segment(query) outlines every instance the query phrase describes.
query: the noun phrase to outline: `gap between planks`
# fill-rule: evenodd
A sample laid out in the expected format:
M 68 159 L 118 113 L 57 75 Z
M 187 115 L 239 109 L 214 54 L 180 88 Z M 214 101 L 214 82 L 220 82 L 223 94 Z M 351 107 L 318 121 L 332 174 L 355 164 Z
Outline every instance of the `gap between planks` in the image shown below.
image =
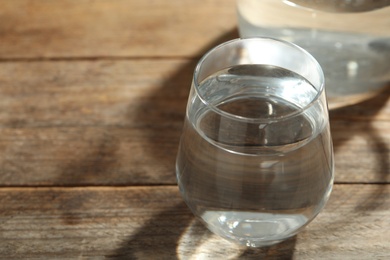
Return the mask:
M 127 184 L 99 185 L 45 185 L 0 185 L 0 190 L 25 189 L 57 189 L 55 188 L 62 189 L 103 189 L 124 188 L 122 189 L 131 188 L 165 188 L 163 187 L 172 188 L 179 186 L 176 184 L 163 184 L 154 183 L 150 184 L 130 184 L 132 185 Z M 340 186 L 361 185 L 389 185 L 389 183 L 379 182 L 346 182 L 340 181 L 342 182 L 335 182 L 333 186 Z
M 177 184 L 159 184 L 153 183 L 155 184 L 130 184 L 132 185 L 127 184 L 101 185 L 49 185 L 0 185 L 0 189 L 1 191 L 18 189 L 26 189 L 24 190 L 31 189 L 92 189 L 90 190 L 97 189 L 112 189 L 116 188 L 120 189 L 135 188 L 172 188 L 177 187 Z
M 180 55 L 175 56 L 170 56 L 88 56 L 82 57 L 84 56 L 66 57 L 25 57 L 3 58 L 0 57 L 0 63 L 15 62 L 45 62 L 49 61 L 54 62 L 62 62 L 66 61 L 70 62 L 81 61 L 96 61 L 100 60 L 117 61 L 125 60 L 123 61 L 132 60 L 189 60 L 197 60 L 201 58 L 201 56 L 178 56 Z

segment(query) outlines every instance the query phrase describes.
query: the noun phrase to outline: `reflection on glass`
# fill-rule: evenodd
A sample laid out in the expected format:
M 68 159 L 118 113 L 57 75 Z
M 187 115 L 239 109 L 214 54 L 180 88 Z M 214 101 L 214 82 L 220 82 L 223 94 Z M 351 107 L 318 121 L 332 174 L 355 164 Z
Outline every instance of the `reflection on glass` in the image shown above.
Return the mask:
M 194 214 L 200 218 L 211 231 L 229 240 L 252 247 L 256 247 L 276 243 L 294 235 L 317 215 L 324 206 L 329 196 L 333 181 L 333 154 L 325 95 L 323 74 L 316 60 L 306 52 L 293 44 L 266 38 L 255 38 L 243 40 L 234 40 L 217 47 L 203 57 L 196 68 L 188 103 L 185 121 L 177 158 L 176 169 L 178 184 L 185 201 Z

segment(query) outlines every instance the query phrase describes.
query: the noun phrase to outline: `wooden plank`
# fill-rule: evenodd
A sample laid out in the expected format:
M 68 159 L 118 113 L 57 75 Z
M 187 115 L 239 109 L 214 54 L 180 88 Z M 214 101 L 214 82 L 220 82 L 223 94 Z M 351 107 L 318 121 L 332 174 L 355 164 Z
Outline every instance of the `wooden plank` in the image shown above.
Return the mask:
M 153 184 L 172 184 L 176 183 L 174 171 L 175 159 L 181 131 L 181 122 L 172 122 L 172 126 L 166 125 L 152 127 L 76 127 L 54 128 L 19 128 L 15 129 L 7 128 L 0 129 L 0 186 L 14 186 L 59 185 L 63 186 Z M 347 183 L 390 183 L 389 170 L 390 122 L 377 122 L 368 129 L 366 123 L 356 122 L 352 128 L 349 121 L 333 123 L 333 134 L 335 142 L 335 181 Z
M 390 183 L 390 121 L 376 121 L 372 122 L 348 120 L 336 120 L 331 122 L 331 126 L 335 155 L 335 181 L 349 183 Z
M 0 185 L 118 185 L 141 184 L 175 184 L 174 163 L 193 71 L 196 60 L 177 59 L 173 60 L 162 59 L 158 60 L 130 60 L 54 61 L 14 62 L 0 63 L 0 165 Z M 331 113 L 331 122 L 336 154 L 336 182 L 365 182 L 384 183 L 389 182 L 390 118 L 389 114 L 390 103 L 383 95 L 367 102 L 335 111 Z M 351 119 L 342 115 L 349 114 Z
M 196 60 L 177 59 L 173 60 L 165 59 L 157 60 L 130 60 L 57 61 L 27 62 L 14 62 L 0 63 L 0 126 L 5 127 L 36 127 L 110 125 L 127 126 L 160 124 L 164 122 L 171 124 L 172 120 L 181 121 L 183 117 Z M 390 121 L 390 90 L 366 102 L 334 111 L 330 114 L 332 120 L 368 121 Z
M 190 60 L 147 60 L 117 61 L 107 61 L 49 62 L 9 62 L 0 64 L 0 93 L 3 98 L 0 101 L 0 149 L 2 153 L 0 160 L 0 185 L 118 185 L 147 183 L 158 184 L 175 183 L 174 170 L 175 158 L 187 101 L 194 61 Z
M 146 0 L 140 1 L 120 0 L 116 1 L 104 0 L 91 1 L 87 0 L 58 0 L 54 1 L 38 0 L 20 0 L 14 1 L 0 0 L 0 33 L 1 37 L 0 48 L 0 59 L 44 58 L 61 57 L 65 58 L 106 56 L 113 57 L 152 57 L 191 56 L 198 55 L 198 51 L 209 43 L 209 39 L 213 39 L 225 34 L 236 34 L 236 24 L 235 1 L 231 0 L 208 0 L 200 2 L 193 0 Z
M 54 61 L 32 62 L 14 62 L 0 63 L 0 121 L 1 127 L 54 127 L 77 126 L 105 126 L 109 125 L 122 126 L 130 126 L 153 125 L 171 123 L 172 119 L 182 121 L 189 91 L 195 62 L 191 60 L 146 60 L 115 61 L 111 60 L 100 61 Z
M 281 244 L 257 250 L 249 250 L 236 246 L 214 236 L 195 219 L 182 201 L 176 186 L 154 187 L 92 188 L 0 188 L 0 259 L 53 258 L 57 259 L 78 258 L 155 259 L 196 259 L 200 257 L 211 259 L 235 258 L 256 259 L 263 257 L 270 259 L 387 259 L 390 255 L 390 231 L 388 223 L 389 217 L 390 185 L 336 185 L 325 210 L 302 232 L 295 237 Z
M 144 128 L 50 128 L 24 129 L 0 129 L 0 149 L 1 153 L 0 162 L 0 186 L 48 186 L 55 185 L 64 186 L 103 185 L 154 184 L 171 184 L 175 183 L 174 167 L 181 127 L 177 126 L 169 127 L 153 128 L 156 134 L 152 134 Z

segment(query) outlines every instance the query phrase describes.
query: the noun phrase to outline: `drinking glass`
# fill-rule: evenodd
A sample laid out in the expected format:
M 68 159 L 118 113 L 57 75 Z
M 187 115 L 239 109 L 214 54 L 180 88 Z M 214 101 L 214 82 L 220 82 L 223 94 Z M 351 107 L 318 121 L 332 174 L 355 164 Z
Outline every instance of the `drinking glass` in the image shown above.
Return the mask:
M 294 44 L 270 38 L 251 38 L 247 39 L 237 39 L 221 44 L 204 55 L 196 66 L 188 101 L 185 120 L 176 162 L 176 176 L 180 190 L 185 202 L 195 215 L 214 233 L 226 239 L 251 247 L 256 247 L 274 244 L 294 235 L 298 232 L 316 216 L 324 206 L 330 194 L 333 183 L 333 151 L 329 123 L 328 111 L 324 87 L 324 75 L 317 61 L 307 52 Z

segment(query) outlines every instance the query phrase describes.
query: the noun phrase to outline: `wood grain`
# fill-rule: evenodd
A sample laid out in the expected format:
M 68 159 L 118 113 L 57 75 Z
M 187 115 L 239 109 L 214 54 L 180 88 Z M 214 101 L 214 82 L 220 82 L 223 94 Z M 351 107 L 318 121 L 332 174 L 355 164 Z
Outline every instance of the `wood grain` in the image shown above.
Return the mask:
M 0 239 L 1 243 L 0 259 L 21 259 L 27 256 L 31 258 L 37 257 L 62 259 L 71 258 L 146 259 L 194 259 L 199 256 L 211 259 L 257 259 L 261 257 L 272 259 L 355 259 L 362 255 L 370 259 L 385 259 L 390 256 L 390 230 L 388 224 L 390 190 L 388 185 L 336 185 L 325 210 L 299 235 L 281 244 L 259 250 L 247 250 L 224 241 L 211 234 L 194 218 L 183 202 L 176 186 L 152 187 L 95 188 L 91 187 L 73 188 L 0 188 Z
M 176 126 L 163 126 L 150 129 L 146 127 L 109 127 L 105 128 L 93 127 L 39 128 L 22 128 L 18 129 L 8 128 L 0 129 L 0 151 L 2 155 L 0 159 L 0 182 L 2 186 L 32 186 L 41 185 L 48 186 L 52 185 L 69 186 L 96 185 L 176 184 L 174 170 L 175 160 L 181 129 L 180 122 L 176 122 Z M 352 130 L 350 122 L 340 121 L 332 123 L 333 136 L 335 144 L 336 182 L 349 183 L 389 183 L 389 148 L 390 138 L 389 134 L 390 123 L 379 122 L 372 125 L 367 132 L 367 123 L 355 122 Z
M 380 122 L 382 121 L 372 122 L 347 120 L 331 121 L 332 139 L 333 137 L 335 156 L 335 181 L 345 183 L 389 183 L 390 181 L 390 122 Z
M 165 59 L 159 60 L 147 59 L 122 61 L 118 60 L 72 61 L 48 61 L 14 62 L 0 63 L 0 126 L 5 127 L 103 126 L 107 125 L 130 126 L 152 125 L 156 122 L 170 124 L 174 121 L 182 121 L 189 91 L 193 72 L 197 60 L 177 59 Z M 366 102 L 331 112 L 331 120 L 343 120 L 367 122 L 383 121 L 390 122 L 390 89 Z
M 74 61 L 14 62 L 0 63 L 0 93 L 2 97 L 0 101 L 0 124 L 4 127 L 50 127 L 81 126 L 105 126 L 109 125 L 128 126 L 153 125 L 154 122 L 169 122 L 171 118 L 183 120 L 183 112 L 191 83 L 192 70 L 195 63 L 185 60 L 147 60 L 116 61 L 112 60 L 104 61 Z M 193 65 L 190 70 L 187 62 Z
M 257 250 L 237 247 L 213 235 L 195 219 L 180 197 L 175 178 L 174 165 L 193 71 L 199 57 L 212 47 L 224 41 L 238 37 L 236 26 L 235 0 L 215 0 L 198 1 L 190 0 L 134 0 L 55 0 L 0 0 L 0 259 L 260 259 L 390 259 L 389 229 L 390 203 L 390 88 L 369 100 L 353 106 L 331 111 L 330 115 L 336 162 L 336 185 L 325 210 L 300 234 L 278 245 Z
M 0 0 L 0 59 L 46 58 L 59 57 L 69 58 L 76 57 L 122 57 L 126 56 L 137 57 L 154 57 L 193 56 L 212 39 L 236 27 L 235 0 L 206 0 L 201 2 L 193 0 L 157 0 L 130 1 L 124 0 L 113 1 L 107 0 L 82 0 L 78 1 L 70 0 L 47 1 L 43 0 L 20 0 L 14 1 Z
M 53 61 L 8 62 L 0 64 L 0 153 L 0 186 L 18 186 L 55 185 L 66 186 L 95 185 L 164 184 L 175 184 L 174 168 L 177 146 L 179 141 L 191 79 L 196 60 L 188 59 L 137 59 L 131 60 Z M 364 103 L 331 112 L 331 122 L 336 154 L 336 182 L 385 183 L 390 182 L 389 175 L 390 126 L 389 99 L 384 94 Z

